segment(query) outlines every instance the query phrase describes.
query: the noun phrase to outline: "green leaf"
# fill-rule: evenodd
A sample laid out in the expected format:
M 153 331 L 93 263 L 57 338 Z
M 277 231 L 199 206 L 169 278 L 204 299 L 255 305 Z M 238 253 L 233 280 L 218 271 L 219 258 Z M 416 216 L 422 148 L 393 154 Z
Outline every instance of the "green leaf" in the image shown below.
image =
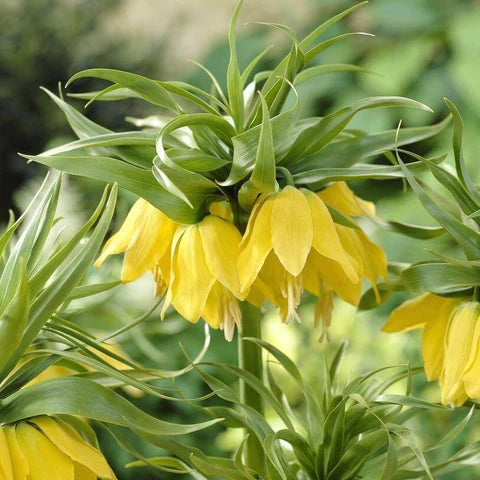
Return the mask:
M 99 125 L 87 118 L 64 101 L 43 87 L 41 89 L 50 97 L 63 112 L 70 126 L 77 136 L 81 139 L 103 135 L 113 134 L 111 130 Z M 110 156 L 113 148 L 116 156 L 135 165 L 150 166 L 152 158 L 150 154 L 145 155 L 144 147 L 126 146 L 119 148 L 115 147 L 103 148 L 94 148 L 91 152 L 103 156 Z
M 196 192 L 196 185 L 191 185 L 192 197 L 190 202 L 194 208 L 191 208 L 175 195 L 164 189 L 156 180 L 151 171 L 144 170 L 116 159 L 108 157 L 82 156 L 77 157 L 63 156 L 53 156 L 49 157 L 33 156 L 28 159 L 71 174 L 83 176 L 107 182 L 117 182 L 119 186 L 140 196 L 162 211 L 173 220 L 182 223 L 194 223 L 203 218 L 207 196 Z M 165 167 L 166 172 L 171 171 Z
M 325 65 L 318 65 L 305 69 L 298 73 L 295 79 L 294 84 L 296 86 L 322 75 L 332 73 L 346 72 L 367 73 L 372 73 L 368 70 L 359 66 L 351 64 L 327 64 Z
M 310 155 L 320 150 L 337 136 L 348 124 L 355 115 L 363 110 L 370 109 L 390 107 L 402 107 L 415 108 L 430 111 L 432 109 L 421 103 L 407 98 L 393 97 L 372 97 L 361 100 L 348 107 L 343 108 L 327 116 L 320 119 L 316 124 L 305 130 L 300 134 L 288 152 L 285 159 L 285 164 L 288 165 L 296 162 L 299 158 Z
M 232 138 L 233 146 L 234 150 L 232 166 L 228 178 L 224 181 L 218 183 L 222 186 L 230 186 L 238 182 L 247 176 L 254 168 L 262 126 L 258 125 Z M 289 138 L 296 122 L 298 101 L 295 106 L 271 119 L 271 126 L 275 155 L 277 156 L 288 147 Z
M 363 32 L 352 32 L 348 33 L 342 34 L 322 42 L 318 44 L 306 52 L 305 55 L 304 65 L 308 65 L 310 63 L 321 53 L 332 46 L 348 38 L 356 36 L 366 36 L 373 37 L 374 35 L 369 33 Z
M 384 180 L 389 180 L 403 178 L 406 176 L 403 168 L 398 165 L 374 165 L 358 163 L 351 167 L 341 168 L 329 167 L 315 169 L 293 174 L 293 177 L 296 184 L 304 185 L 308 185 L 311 190 L 318 190 L 329 182 L 343 180 L 363 180 L 367 179 Z M 412 162 L 408 164 L 408 170 L 416 174 L 423 172 L 429 167 L 423 162 Z M 441 162 L 447 157 L 443 155 L 430 160 L 436 162 Z
M 445 97 L 445 101 L 453 117 L 453 135 L 452 139 L 457 175 L 462 183 L 478 204 L 480 204 L 480 194 L 477 187 L 473 183 L 470 178 L 467 171 L 463 156 L 463 150 L 462 146 L 463 138 L 463 122 L 457 107 L 449 100 Z
M 373 221 L 383 229 L 392 232 L 401 234 L 415 239 L 424 240 L 435 238 L 445 233 L 445 229 L 441 227 L 422 226 L 393 221 L 385 221 L 373 218 Z
M 16 349 L 9 362 L 5 365 L 0 374 L 1 379 L 14 367 L 22 355 L 29 347 L 51 315 L 55 312 L 66 299 L 72 290 L 83 277 L 86 271 L 90 267 L 107 232 L 113 215 L 117 192 L 117 188 L 114 184 L 104 211 L 95 229 L 90 237 L 85 243 L 75 257 L 68 263 L 61 268 L 53 283 L 49 284 L 35 299 L 31 307 L 28 323 L 20 344 Z
M 94 284 L 78 286 L 74 288 L 68 298 L 70 300 L 88 297 L 107 291 L 121 284 L 121 281 L 108 281 L 110 282 L 105 282 Z
M 389 130 L 375 134 L 340 140 L 327 145 L 320 151 L 304 158 L 299 158 L 291 167 L 293 172 L 297 173 L 314 169 L 331 167 L 336 168 L 341 167 L 346 168 L 363 161 L 371 157 L 399 147 L 403 145 L 411 144 L 434 136 L 444 130 L 451 120 L 451 115 L 437 124 L 429 126 Z
M 190 171 L 199 172 L 211 172 L 229 164 L 230 162 L 212 155 L 207 154 L 200 150 L 193 148 L 171 148 L 166 151 L 169 158 L 178 166 Z
M 271 121 L 266 103 L 263 97 L 261 97 L 262 105 L 262 122 L 260 132 L 260 136 L 256 155 L 255 164 L 251 177 L 251 181 L 254 187 L 261 193 L 268 193 L 276 191 L 276 179 L 274 144 Z
M 405 287 L 414 292 L 423 292 L 427 291 L 441 295 L 469 289 L 473 286 L 480 286 L 480 270 L 467 266 L 442 263 L 436 263 L 424 263 L 413 265 L 402 272 L 400 280 Z
M 138 430 L 147 433 L 157 435 L 183 435 L 203 429 L 217 423 L 220 419 L 189 425 L 184 425 L 166 422 L 151 416 L 136 407 L 124 398 L 112 391 L 94 382 L 85 379 L 70 377 L 63 377 L 45 381 L 25 388 L 0 401 L 1 410 L 0 417 L 2 423 L 10 423 L 35 416 L 61 414 L 80 416 L 95 420 Z
M 469 259 L 475 259 L 479 257 L 480 251 L 480 234 L 462 223 L 440 207 L 426 192 L 417 181 L 414 176 L 397 154 L 397 159 L 402 170 L 408 182 L 428 213 L 433 217 L 454 237 Z
M 246 210 L 250 210 L 258 196 L 263 193 L 270 193 L 276 191 L 278 187 L 276 180 L 276 168 L 273 138 L 271 123 L 267 106 L 265 100 L 261 96 L 263 118 L 261 126 L 260 135 L 253 172 L 249 180 L 243 184 L 238 194 L 239 202 L 242 208 Z
M 68 87 L 74 81 L 80 78 L 100 78 L 120 85 L 133 91 L 146 100 L 155 105 L 169 109 L 176 113 L 177 111 L 177 105 L 167 91 L 160 85 L 156 82 L 145 77 L 135 74 L 118 70 L 110 69 L 95 68 L 79 72 L 70 78 L 65 87 Z
M 302 40 L 300 44 L 302 48 L 306 48 L 310 46 L 316 39 L 330 27 L 345 17 L 359 8 L 367 4 L 368 0 L 359 3 L 353 6 L 330 18 L 326 21 L 316 28 Z
M 244 118 L 244 111 L 243 88 L 237 57 L 235 31 L 237 20 L 243 1 L 244 0 L 239 0 L 231 20 L 229 32 L 229 38 L 230 58 L 227 70 L 227 85 L 229 104 L 232 115 L 237 131 L 241 132 L 243 130 Z
M 12 297 L 5 310 L 0 317 L 0 345 L 2 345 L 0 352 L 0 371 L 9 361 L 14 352 L 20 343 L 26 326 L 30 308 L 29 303 L 30 300 L 24 261 L 21 257 L 19 261 L 20 275 L 20 280 L 18 289 Z
M 356 474 L 360 471 L 368 456 L 374 453 L 388 442 L 388 436 L 384 430 L 382 429 L 365 434 L 346 451 L 334 469 L 328 474 L 328 479 L 348 480 L 355 478 Z

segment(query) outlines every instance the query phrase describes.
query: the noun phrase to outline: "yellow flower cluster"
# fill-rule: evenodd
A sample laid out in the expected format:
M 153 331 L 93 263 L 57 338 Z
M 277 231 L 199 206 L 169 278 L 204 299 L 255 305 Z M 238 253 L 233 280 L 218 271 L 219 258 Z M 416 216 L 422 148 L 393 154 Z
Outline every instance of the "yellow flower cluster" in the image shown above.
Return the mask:
M 61 420 L 46 416 L 41 416 L 12 424 L 0 426 L 0 478 L 7 480 L 50 480 L 54 479 L 73 480 L 95 480 L 99 478 L 110 480 L 117 479 L 100 451 L 89 444 L 69 425 Z
M 153 271 L 156 284 L 156 294 L 166 296 L 162 315 L 170 304 L 187 320 L 195 323 L 202 317 L 212 328 L 222 328 L 228 341 L 232 339 L 235 327 L 240 325 L 241 315 L 239 301 L 246 300 L 258 306 L 268 300 L 278 307 L 283 321 L 298 320 L 297 308 L 304 288 L 319 298 L 316 310 L 317 321 L 322 317 L 325 325 L 329 324 L 334 292 L 353 305 L 357 305 L 360 298 L 363 278 L 368 279 L 374 288 L 379 277 L 385 277 L 387 263 L 383 250 L 371 242 L 351 217 L 375 215 L 374 204 L 357 198 L 344 182 L 338 182 L 317 193 L 288 186 L 276 193 L 262 194 L 257 200 L 252 211 L 243 237 L 232 221 L 231 212 L 222 204 L 212 204 L 211 211 L 199 224 L 181 225 L 175 223 L 143 199 L 139 199 L 132 208 L 118 233 L 110 238 L 96 264 L 98 268 L 109 255 L 125 252 L 121 278 L 123 282 L 133 281 L 148 271 Z M 351 220 L 352 228 L 333 222 L 328 206 Z
M 438 379 L 441 387 L 441 398 L 443 404 L 461 405 L 469 398 L 480 398 L 480 385 L 478 381 L 480 374 L 480 357 L 479 353 L 480 329 L 480 303 L 469 301 L 463 298 L 446 298 L 427 293 L 414 299 L 407 301 L 394 310 L 383 327 L 383 331 L 390 333 L 408 330 L 416 328 L 423 328 L 422 352 L 424 361 L 424 366 L 427 377 L 430 381 Z

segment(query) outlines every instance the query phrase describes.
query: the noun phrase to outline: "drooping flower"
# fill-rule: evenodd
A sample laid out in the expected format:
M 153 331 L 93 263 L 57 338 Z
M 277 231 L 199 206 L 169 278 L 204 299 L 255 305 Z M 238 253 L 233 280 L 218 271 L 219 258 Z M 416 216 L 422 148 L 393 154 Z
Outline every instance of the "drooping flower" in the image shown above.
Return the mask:
M 120 253 L 125 253 L 121 275 L 122 282 L 129 282 L 137 279 L 150 270 L 154 273 L 159 294 L 163 293 L 168 282 L 168 277 L 170 269 L 170 250 L 174 234 L 178 225 L 141 197 L 132 207 L 119 231 L 107 241 L 101 255 L 95 263 L 95 267 L 99 268 L 108 256 Z
M 71 480 L 94 480 L 98 478 L 114 480 L 116 477 L 101 452 L 83 439 L 72 427 L 62 420 L 47 416 L 41 416 L 11 424 L 0 426 L 0 475 L 3 480 L 50 480 L 54 479 Z
M 480 398 L 480 352 L 479 348 L 480 334 L 480 303 L 469 301 L 463 298 L 446 298 L 427 293 L 414 299 L 407 301 L 394 310 L 382 330 L 389 333 L 418 328 L 423 328 L 422 352 L 424 361 L 424 366 L 427 377 L 430 381 L 438 379 L 441 389 L 442 404 L 462 405 L 468 398 Z
M 255 283 L 272 303 L 279 307 L 282 319 L 287 322 L 298 317 L 296 309 L 300 302 L 301 293 L 304 287 L 318 296 L 324 292 L 326 284 L 332 288 L 341 296 L 352 300 L 350 293 L 351 287 L 359 283 L 359 262 L 348 253 L 342 243 L 333 220 L 325 204 L 318 195 L 308 190 L 287 186 L 277 193 L 261 195 L 254 206 L 240 248 L 238 266 L 240 281 L 240 288 L 243 292 Z
M 224 329 L 226 340 L 232 340 L 235 326 L 239 326 L 241 318 L 240 308 L 237 299 L 244 299 L 246 295 L 242 293 L 238 278 L 237 266 L 238 250 L 241 239 L 240 233 L 232 223 L 215 215 L 208 215 L 200 223 L 179 228 L 174 238 L 168 288 L 162 314 L 170 304 L 186 319 L 194 323 L 203 318 L 211 327 Z
M 342 225 L 336 224 L 337 231 L 340 237 L 342 244 L 346 250 L 359 264 L 359 276 L 367 279 L 371 284 L 378 302 L 380 302 L 380 298 L 377 286 L 377 282 L 379 278 L 385 278 L 387 275 L 387 260 L 384 250 L 370 240 L 360 227 L 352 228 Z M 348 218 L 352 223 L 356 223 L 352 217 L 375 216 L 375 205 L 356 196 L 349 188 L 345 182 L 335 182 L 325 189 L 317 193 L 320 198 L 329 206 L 333 208 Z M 357 305 L 361 295 L 361 283 L 352 286 L 351 293 L 353 297 L 350 303 Z

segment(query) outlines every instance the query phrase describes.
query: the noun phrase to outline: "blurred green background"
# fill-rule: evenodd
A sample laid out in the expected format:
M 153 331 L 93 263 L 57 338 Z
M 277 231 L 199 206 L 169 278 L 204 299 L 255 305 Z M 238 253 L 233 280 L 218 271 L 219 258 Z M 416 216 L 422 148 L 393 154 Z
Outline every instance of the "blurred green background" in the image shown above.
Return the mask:
M 39 89 L 41 85 L 55 91 L 76 71 L 97 66 L 129 70 L 157 79 L 185 79 L 204 88 L 209 79 L 187 59 L 199 60 L 221 78 L 227 63 L 226 31 L 235 2 L 223 0 L 102 0 L 0 0 L 0 213 L 2 222 L 8 218 L 8 209 L 22 210 L 45 171 L 37 165 L 27 165 L 16 152 L 34 154 L 74 137 L 61 113 Z M 362 112 L 350 125 L 372 132 L 396 127 L 401 119 L 406 126 L 437 122 L 446 115 L 445 95 L 458 105 L 466 125 L 465 154 L 472 175 L 478 177 L 477 154 L 480 149 L 480 2 L 472 0 L 373 0 L 328 32 L 328 36 L 351 31 L 373 32 L 376 38 L 360 37 L 341 43 L 320 56 L 321 63 L 357 63 L 379 75 L 342 73 L 323 77 L 300 86 L 299 91 L 303 115 L 323 115 L 368 95 L 404 95 L 428 104 L 435 112 L 431 114 L 388 109 Z M 266 316 L 265 338 L 286 351 L 314 381 L 319 378 L 320 352 L 332 350 L 346 336 L 351 341 L 342 374 L 347 379 L 369 369 L 411 361 L 413 366 L 421 363 L 419 333 L 388 335 L 379 332 L 385 317 L 407 295 L 398 295 L 376 311 L 357 313 L 350 307 L 337 301 L 331 333 L 332 345 L 318 344 L 320 332 L 312 329 L 312 306 L 307 304 L 302 311 L 303 325 L 282 325 L 273 311 Z M 288 48 L 288 38 L 277 31 L 243 22 L 268 21 L 290 24 L 301 35 L 354 2 L 331 0 L 246 0 L 239 24 L 239 50 L 241 67 L 267 45 L 276 43 L 260 66 L 267 70 Z M 147 323 L 121 340 L 130 356 L 149 365 L 167 369 L 181 368 L 186 362 L 179 343 L 192 355 L 202 347 L 203 326 L 189 324 L 174 316 L 161 324 L 156 314 Z M 140 315 L 152 305 L 150 277 L 72 306 L 71 317 L 100 331 L 107 331 Z M 365 182 L 351 186 L 363 197 L 376 201 L 380 217 L 424 224 L 432 223 L 410 192 L 404 192 L 399 180 L 380 183 Z M 368 233 L 385 248 L 391 261 L 415 261 L 429 256 L 422 247 L 452 253 L 453 246 L 443 239 L 419 243 L 367 226 Z M 66 183 L 60 207 L 73 227 L 80 223 L 92 209 L 102 189 L 102 184 L 71 177 Z M 138 101 L 96 102 L 86 112 L 95 121 L 112 129 L 129 130 L 124 116 L 142 117 L 156 112 L 149 105 Z M 197 434 L 185 440 L 214 454 L 228 454 L 235 445 L 239 434 L 217 427 Z M 188 404 L 163 402 L 152 398 L 134 400 L 161 418 L 188 423 L 198 420 L 200 414 Z M 105 432 L 100 431 L 101 442 L 120 479 L 171 478 L 149 470 L 124 470 L 121 466 L 133 458 L 117 447 Z M 422 426 L 424 441 L 438 438 L 462 413 L 437 416 Z M 227 362 L 236 362 L 236 343 L 227 344 L 216 331 L 207 358 Z M 450 151 L 450 129 L 436 138 L 415 145 L 413 150 L 425 156 Z M 208 392 L 193 373 L 177 382 L 191 398 Z M 437 384 L 427 384 L 422 377 L 415 382 L 416 394 L 434 402 L 440 400 Z M 451 450 L 479 438 L 478 420 L 451 446 Z M 119 273 L 120 258 L 91 276 L 103 279 Z M 121 222 L 134 198 L 124 192 L 119 202 L 117 224 Z M 145 455 L 157 455 L 159 450 L 137 443 Z M 450 478 L 478 478 L 474 473 L 466 472 Z M 81 84 L 82 91 L 98 86 L 87 81 Z M 71 101 L 78 108 L 84 108 L 81 102 Z

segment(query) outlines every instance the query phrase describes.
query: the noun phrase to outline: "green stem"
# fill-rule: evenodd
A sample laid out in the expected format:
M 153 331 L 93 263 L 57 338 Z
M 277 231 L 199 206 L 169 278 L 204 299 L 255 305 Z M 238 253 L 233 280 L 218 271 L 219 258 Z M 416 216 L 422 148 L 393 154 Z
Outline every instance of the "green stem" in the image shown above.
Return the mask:
M 259 309 L 246 302 L 242 302 L 241 306 L 242 312 L 242 327 L 239 336 L 239 356 L 239 366 L 250 373 L 263 382 L 263 369 L 262 352 L 261 348 L 251 342 L 242 340 L 247 337 L 253 337 L 261 339 L 261 313 Z M 250 434 L 245 447 L 245 457 L 246 465 L 261 474 L 265 474 L 265 457 L 263 448 L 256 436 Z M 262 397 L 251 387 L 241 380 L 240 387 L 241 400 L 246 405 L 254 409 L 263 416 L 264 414 L 264 406 Z

